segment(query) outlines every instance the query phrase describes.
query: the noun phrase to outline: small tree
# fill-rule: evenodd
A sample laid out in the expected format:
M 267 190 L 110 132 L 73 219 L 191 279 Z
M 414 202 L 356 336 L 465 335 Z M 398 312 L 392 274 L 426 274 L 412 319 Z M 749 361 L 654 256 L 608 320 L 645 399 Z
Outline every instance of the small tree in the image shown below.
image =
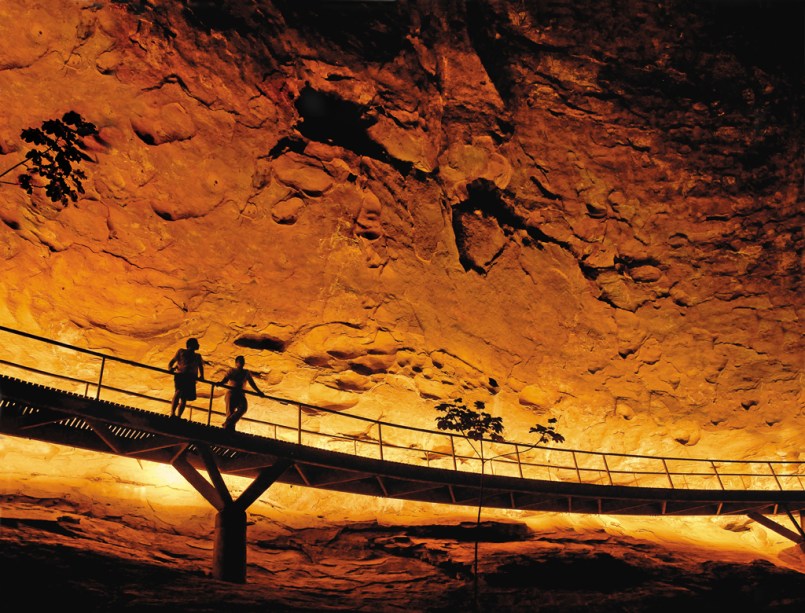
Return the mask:
M 564 436 L 557 432 L 555 429 L 556 418 L 549 418 L 548 420 L 549 426 L 545 426 L 538 424 L 530 428 L 529 432 L 539 434 L 539 441 L 534 445 L 541 445 L 550 442 L 563 443 L 565 440 Z
M 76 111 L 69 111 L 63 115 L 61 119 L 50 119 L 43 122 L 39 128 L 27 128 L 21 131 L 21 137 L 24 141 L 33 145 L 25 154 L 24 159 L 1 173 L 1 177 L 20 167 L 24 167 L 25 171 L 19 174 L 16 183 L 30 195 L 37 188 L 43 188 L 48 198 L 53 202 L 60 202 L 63 208 L 71 201 L 76 203 L 79 193 L 84 194 L 83 182 L 86 178 L 85 172 L 78 167 L 82 161 L 92 161 L 86 150 L 83 138 L 98 133 L 96 126 L 86 121 Z
M 438 404 L 435 409 L 444 414 L 436 417 L 437 429 L 459 432 L 465 437 L 481 461 L 481 471 L 479 479 L 479 501 L 477 513 L 474 546 L 473 585 L 473 598 L 475 610 L 479 610 L 478 588 L 479 536 L 484 493 L 485 462 L 495 457 L 484 458 L 483 439 L 495 442 L 505 442 L 502 432 L 504 428 L 502 417 L 494 417 L 485 410 L 485 402 L 475 400 L 474 409 L 468 407 L 460 397 L 452 401 Z M 555 428 L 556 418 L 550 418 L 547 426 L 537 424 L 528 431 L 539 435 L 539 439 L 533 446 L 551 442 L 563 443 L 565 439 Z M 478 441 L 479 445 L 477 449 L 472 441 Z

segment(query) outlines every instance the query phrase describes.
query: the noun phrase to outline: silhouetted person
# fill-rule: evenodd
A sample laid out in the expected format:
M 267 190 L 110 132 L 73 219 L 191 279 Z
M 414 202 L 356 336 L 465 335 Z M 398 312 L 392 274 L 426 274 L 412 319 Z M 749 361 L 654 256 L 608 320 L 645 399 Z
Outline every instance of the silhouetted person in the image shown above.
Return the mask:
M 227 429 L 234 429 L 236 423 L 241 418 L 248 408 L 248 404 L 245 389 L 245 384 L 247 383 L 261 396 L 265 395 L 258 387 L 255 382 L 251 373 L 245 367 L 245 359 L 242 355 L 235 358 L 236 366 L 228 371 L 220 382 L 220 384 L 230 384 L 231 386 L 226 393 L 226 408 L 227 416 L 224 422 L 223 427 Z
M 197 338 L 191 338 L 186 341 L 186 348 L 180 348 L 169 362 L 168 370 L 174 373 L 175 392 L 171 407 L 171 417 L 177 416 L 182 417 L 187 401 L 196 399 L 196 380 L 204 379 L 203 360 L 201 355 L 196 352 L 200 346 Z

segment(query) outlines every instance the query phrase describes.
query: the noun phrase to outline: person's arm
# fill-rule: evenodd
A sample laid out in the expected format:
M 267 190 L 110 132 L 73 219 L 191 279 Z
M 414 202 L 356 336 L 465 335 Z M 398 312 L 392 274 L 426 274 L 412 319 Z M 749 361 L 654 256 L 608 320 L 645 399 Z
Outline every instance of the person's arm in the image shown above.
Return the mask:
M 251 372 L 247 372 L 247 379 L 252 388 L 256 391 L 259 395 L 264 396 L 264 394 L 259 388 L 256 384 L 252 375 Z
M 173 371 L 178 360 L 179 355 L 179 351 L 177 351 L 175 355 L 171 359 L 168 366 L 168 370 L 172 372 L 174 372 Z
M 204 372 L 204 361 L 201 355 L 198 355 L 198 367 L 199 379 L 203 381 L 204 379 L 205 381 Z

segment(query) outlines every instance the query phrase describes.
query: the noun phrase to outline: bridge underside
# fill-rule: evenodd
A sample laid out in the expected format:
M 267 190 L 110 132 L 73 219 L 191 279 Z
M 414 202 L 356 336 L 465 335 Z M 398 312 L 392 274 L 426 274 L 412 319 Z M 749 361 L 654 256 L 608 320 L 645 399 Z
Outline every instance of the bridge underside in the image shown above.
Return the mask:
M 262 475 L 283 483 L 365 495 L 437 503 L 535 511 L 622 515 L 742 515 L 759 516 L 805 512 L 805 492 L 789 491 L 699 490 L 616 486 L 547 481 L 488 475 L 483 478 L 483 491 L 478 473 L 447 470 L 380 460 L 303 446 L 191 422 L 32 384 L 17 379 L 0 377 L 0 433 L 177 466 L 191 466 L 197 470 L 260 479 Z

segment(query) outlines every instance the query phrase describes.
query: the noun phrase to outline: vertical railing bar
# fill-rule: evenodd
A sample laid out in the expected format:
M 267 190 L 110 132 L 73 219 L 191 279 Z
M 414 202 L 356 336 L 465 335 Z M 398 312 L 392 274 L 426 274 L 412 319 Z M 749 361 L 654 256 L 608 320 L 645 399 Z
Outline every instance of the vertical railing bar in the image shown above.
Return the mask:
M 772 475 L 777 483 L 778 487 L 781 491 L 783 490 L 782 486 L 775 472 L 771 463 L 772 462 L 767 462 L 767 466 L 768 465 Z
M 710 463 L 719 483 L 722 491 L 726 490 L 725 489 L 725 488 L 720 475 L 719 474 L 716 466 L 713 460 L 710 460 Z
M 675 487 L 669 470 L 667 465 L 666 458 L 662 457 L 662 463 L 671 488 L 671 489 L 675 489 Z
M 100 371 L 99 375 L 99 379 L 97 391 L 96 396 L 96 400 L 99 400 L 101 389 L 103 376 L 105 367 L 106 358 L 105 355 L 102 359 Z
M 518 467 L 520 478 L 524 478 L 522 464 L 520 455 L 519 444 L 515 443 L 515 448 L 517 460 Z
M 378 430 L 379 448 L 380 460 L 383 461 L 384 459 L 383 443 L 382 430 L 382 425 L 383 424 L 378 421 Z
M 580 471 L 577 459 L 575 450 L 572 451 L 572 456 L 574 463 L 575 469 L 577 474 L 577 478 L 579 483 L 582 483 L 582 480 Z
M 601 454 L 606 470 L 606 471 L 610 485 L 614 485 L 610 471 L 608 463 L 606 459 L 606 454 Z
M 302 408 L 301 404 L 297 404 L 298 411 L 297 430 L 297 444 L 302 445 Z
M 454 441 L 454 437 L 451 433 L 450 438 L 451 446 L 451 450 L 453 461 L 454 467 L 454 471 L 457 471 L 457 463 L 455 447 Z
M 211 424 L 211 419 L 213 408 L 213 403 L 215 384 L 214 382 L 211 382 L 210 400 L 209 401 L 208 414 L 207 425 L 210 426 Z

